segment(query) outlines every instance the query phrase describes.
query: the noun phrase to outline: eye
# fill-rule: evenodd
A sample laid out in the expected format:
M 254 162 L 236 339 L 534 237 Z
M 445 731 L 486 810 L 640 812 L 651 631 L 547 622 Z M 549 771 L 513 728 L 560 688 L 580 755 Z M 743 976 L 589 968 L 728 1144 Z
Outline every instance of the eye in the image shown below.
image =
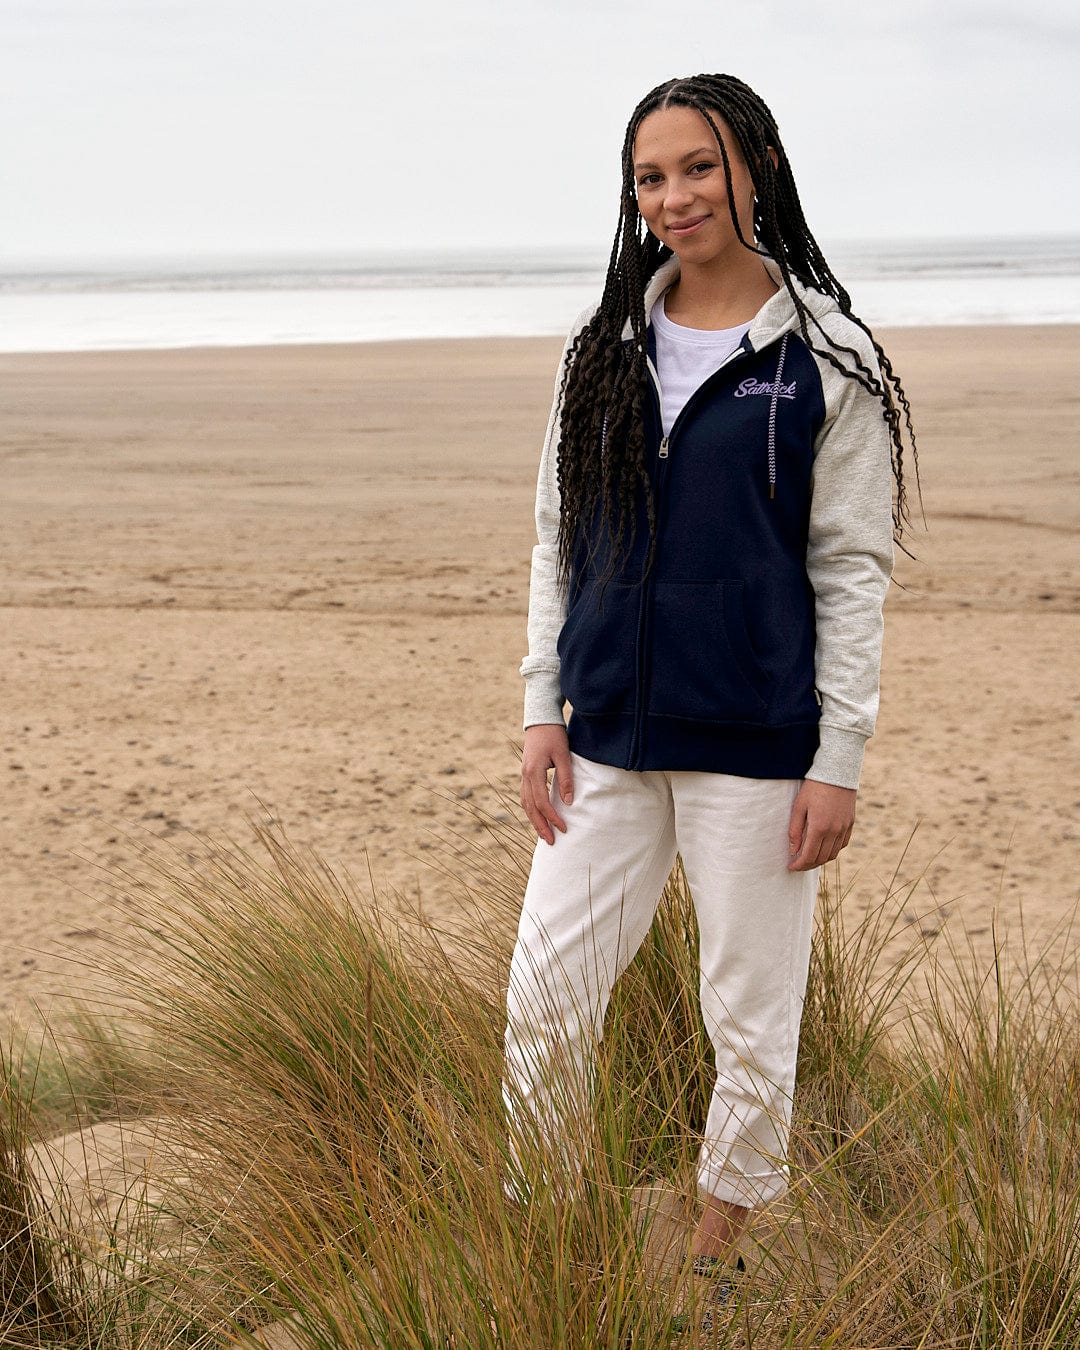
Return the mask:
M 715 167 L 715 163 L 707 161 L 703 161 L 693 165 L 689 171 L 691 173 L 698 174 L 709 171 Z
M 657 173 L 649 173 L 641 176 L 638 180 L 638 188 L 653 186 L 660 181 L 660 175 Z

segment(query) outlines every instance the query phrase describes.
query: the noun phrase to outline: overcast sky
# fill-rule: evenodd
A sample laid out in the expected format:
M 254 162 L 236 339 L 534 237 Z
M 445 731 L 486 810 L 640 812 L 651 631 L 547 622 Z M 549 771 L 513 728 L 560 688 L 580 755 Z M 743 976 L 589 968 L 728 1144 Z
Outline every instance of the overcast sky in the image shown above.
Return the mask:
M 893 0 L 794 0 L 730 5 L 721 0 L 269 0 L 0 0 L 0 264 L 27 257 L 382 250 L 574 245 L 605 256 L 615 225 L 620 141 L 628 114 L 647 89 L 672 75 L 727 70 L 754 85 L 776 113 L 811 227 L 822 239 L 1079 232 L 1080 6 L 1048 0 Z

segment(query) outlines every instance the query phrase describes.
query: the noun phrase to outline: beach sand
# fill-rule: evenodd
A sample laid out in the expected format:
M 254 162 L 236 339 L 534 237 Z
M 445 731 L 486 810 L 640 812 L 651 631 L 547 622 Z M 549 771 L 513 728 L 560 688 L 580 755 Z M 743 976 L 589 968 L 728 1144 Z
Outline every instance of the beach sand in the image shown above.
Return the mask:
M 0 414 L 3 664 L 0 673 L 0 1011 L 27 1020 L 81 990 L 107 934 L 108 870 L 127 867 L 142 840 L 164 839 L 183 856 L 200 857 L 206 832 L 251 842 L 247 819 L 275 818 L 293 839 L 358 877 L 421 899 L 429 914 L 450 913 L 460 900 L 437 866 L 448 848 L 494 848 L 469 810 L 506 811 L 516 785 L 533 484 L 560 342 L 529 339 L 0 357 Z M 900 330 L 882 335 L 917 410 L 928 533 L 913 531 L 888 602 L 879 732 L 868 747 L 855 839 L 841 861 L 853 908 L 878 902 L 894 877 L 919 884 L 902 904 L 908 926 L 933 933 L 944 914 L 987 955 L 993 916 L 1013 927 L 1022 907 L 1030 940 L 1068 918 L 1078 897 L 1075 711 L 1078 613 L 1078 327 Z

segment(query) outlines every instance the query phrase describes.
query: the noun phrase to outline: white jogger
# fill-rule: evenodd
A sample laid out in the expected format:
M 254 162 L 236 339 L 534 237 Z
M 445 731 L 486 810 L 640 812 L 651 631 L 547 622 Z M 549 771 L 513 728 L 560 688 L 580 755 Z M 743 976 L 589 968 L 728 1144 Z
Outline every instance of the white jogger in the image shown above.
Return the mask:
M 556 1125 L 556 1065 L 569 1065 L 579 1084 L 587 1081 L 588 1051 L 599 1038 L 612 986 L 634 956 L 649 929 L 678 850 L 681 856 L 697 914 L 701 957 L 700 997 L 704 1021 L 715 1051 L 717 1078 L 698 1161 L 698 1183 L 703 1191 L 729 1203 L 753 1207 L 767 1203 L 787 1189 L 786 1159 L 800 1021 L 807 977 L 818 871 L 788 872 L 788 825 L 799 780 L 753 779 L 706 772 L 632 772 L 573 756 L 574 803 L 556 803 L 568 829 L 551 844 L 537 842 L 509 977 L 504 1094 L 511 1118 L 526 1108 L 543 1131 L 546 1120 Z

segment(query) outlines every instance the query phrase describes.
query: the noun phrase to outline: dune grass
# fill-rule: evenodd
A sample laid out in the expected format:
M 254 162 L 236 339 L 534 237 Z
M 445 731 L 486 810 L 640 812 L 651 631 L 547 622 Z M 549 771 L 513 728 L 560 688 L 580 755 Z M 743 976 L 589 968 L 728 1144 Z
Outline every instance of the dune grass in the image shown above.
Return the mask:
M 671 1331 L 671 1312 L 696 1294 L 674 1275 L 693 1213 L 693 1162 L 710 1086 L 707 1047 L 696 1004 L 696 932 L 684 878 L 674 874 L 649 937 L 612 998 L 591 1101 L 566 1107 L 581 1174 L 560 1172 L 547 1140 L 520 1137 L 510 1150 L 501 1099 L 502 996 L 529 840 L 514 823 L 487 822 L 501 845 L 462 882 L 475 900 L 452 933 L 395 917 L 342 874 L 263 829 L 253 850 L 225 842 L 198 868 L 160 847 L 114 881 L 126 918 L 110 975 L 126 989 L 132 1053 L 107 1021 L 85 1019 L 62 1068 L 36 1072 L 6 1070 L 0 1153 L 2 1344 L 24 1346 L 256 1345 L 259 1327 L 284 1322 L 294 1347 L 658 1347 L 696 1343 Z M 832 874 L 820 900 L 801 1050 L 788 1195 L 760 1217 L 746 1247 L 751 1280 L 708 1344 L 771 1347 L 1064 1347 L 1080 1345 L 1080 1006 L 1068 933 L 1039 956 L 1002 939 L 989 970 L 963 950 L 942 959 L 899 919 L 910 897 L 890 892 L 870 914 L 851 914 Z M 171 1203 L 184 1220 L 184 1242 L 105 1263 L 78 1249 L 70 1227 L 43 1206 L 25 1157 L 36 1130 L 105 1111 L 110 1097 L 118 1112 L 168 1118 L 182 1159 Z M 526 1202 L 508 1200 L 505 1179 L 515 1177 Z

